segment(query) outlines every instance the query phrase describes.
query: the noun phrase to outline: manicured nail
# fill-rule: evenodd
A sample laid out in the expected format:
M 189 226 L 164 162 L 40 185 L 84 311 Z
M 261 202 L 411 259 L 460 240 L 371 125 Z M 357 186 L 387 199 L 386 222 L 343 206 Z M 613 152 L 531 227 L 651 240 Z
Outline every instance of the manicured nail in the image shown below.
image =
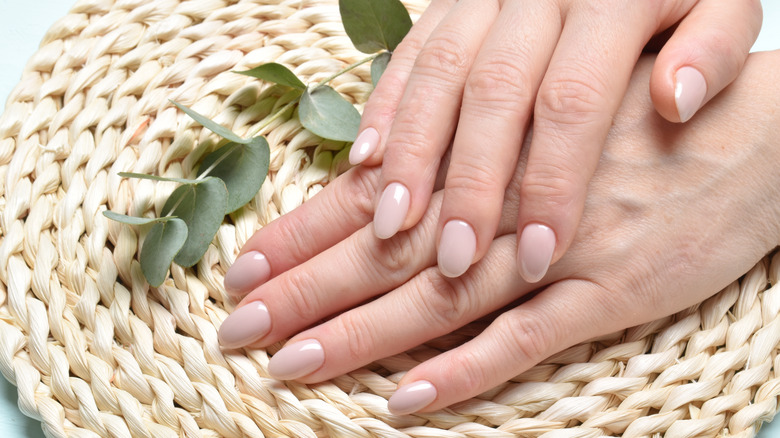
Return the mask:
M 320 368 L 324 362 L 324 353 L 322 345 L 316 340 L 312 339 L 293 343 L 284 347 L 275 354 L 268 363 L 268 371 L 271 376 L 277 379 L 284 380 L 289 380 L 299 378 L 308 375 Z
M 388 408 L 394 415 L 405 415 L 413 413 L 424 408 L 433 402 L 437 396 L 436 388 L 428 381 L 421 380 L 399 387 L 396 391 L 390 398 L 388 402 Z
M 535 283 L 541 280 L 548 270 L 555 249 L 556 237 L 552 229 L 544 225 L 538 224 L 529 224 L 523 229 L 518 245 L 518 263 L 521 276 L 528 282 Z
M 381 239 L 386 239 L 391 237 L 396 234 L 401 227 L 406 217 L 410 203 L 410 194 L 407 188 L 399 183 L 392 183 L 387 186 L 382 194 L 374 215 L 374 227 L 375 235 Z
M 453 278 L 461 275 L 467 271 L 473 261 L 476 250 L 476 237 L 475 233 L 470 225 L 464 221 L 460 220 L 451 220 L 446 223 L 443 229 L 438 250 L 438 265 L 441 272 L 445 276 Z
M 701 106 L 706 95 L 707 87 L 706 81 L 704 77 L 696 68 L 690 67 L 682 67 L 675 73 L 675 101 L 681 122 L 686 122 L 692 117 Z
M 353 165 L 358 165 L 367 159 L 377 148 L 380 140 L 379 133 L 373 128 L 367 128 L 360 133 L 351 147 L 349 155 L 349 162 Z
M 251 290 L 265 282 L 270 278 L 271 270 L 268 260 L 262 253 L 255 251 L 251 251 L 239 256 L 228 270 L 224 279 L 224 286 L 227 292 L 232 295 L 237 295 L 242 294 Z
M 268 310 L 262 301 L 254 301 L 236 309 L 223 321 L 218 333 L 218 338 L 221 345 L 228 348 L 237 348 L 249 345 L 257 341 L 266 335 L 270 331 L 271 325 L 271 320 Z

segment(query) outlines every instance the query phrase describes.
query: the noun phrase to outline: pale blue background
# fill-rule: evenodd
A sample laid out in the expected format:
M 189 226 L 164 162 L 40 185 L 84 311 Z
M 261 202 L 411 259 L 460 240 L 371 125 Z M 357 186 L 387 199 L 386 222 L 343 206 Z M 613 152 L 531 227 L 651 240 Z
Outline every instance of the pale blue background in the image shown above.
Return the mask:
M 2 44 L 0 54 L 0 107 L 4 108 L 6 98 L 21 76 L 26 61 L 35 51 L 46 30 L 59 18 L 65 15 L 73 2 L 65 0 L 0 0 L 0 40 Z M 24 416 L 16 407 L 16 388 L 0 377 L 0 436 L 9 437 L 43 437 L 39 423 Z M 762 0 L 764 7 L 764 27 L 753 50 L 768 50 L 780 48 L 780 0 Z M 764 427 L 759 438 L 780 438 L 780 419 L 772 424 Z

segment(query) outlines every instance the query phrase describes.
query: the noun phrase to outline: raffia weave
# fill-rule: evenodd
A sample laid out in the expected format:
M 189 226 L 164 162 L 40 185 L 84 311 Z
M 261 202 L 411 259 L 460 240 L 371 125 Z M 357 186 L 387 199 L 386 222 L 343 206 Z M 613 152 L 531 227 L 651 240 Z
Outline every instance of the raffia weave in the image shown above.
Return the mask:
M 307 385 L 271 380 L 266 372 L 269 356 L 280 347 L 224 355 L 217 342 L 217 329 L 230 310 L 222 285 L 223 275 L 242 245 L 256 229 L 301 204 L 347 167 L 343 144 L 323 143 L 293 120 L 276 120 L 266 131 L 271 147 L 271 174 L 253 203 L 231 216 L 196 269 L 173 268 L 171 279 L 158 289 L 148 287 L 136 258 L 143 236 L 135 229 L 106 220 L 100 213 L 105 209 L 137 215 L 159 213 L 171 184 L 118 178 L 117 171 L 131 171 L 176 177 L 191 176 L 194 163 L 219 140 L 174 109 L 168 99 L 177 99 L 244 136 L 287 101 L 281 90 L 230 72 L 273 61 L 289 65 L 297 74 L 314 82 L 360 58 L 344 35 L 335 0 L 119 0 L 85 0 L 51 28 L 10 97 L 0 123 L 0 301 L 0 372 L 18 388 L 20 410 L 40 421 L 47 436 L 103 437 L 318 436 L 353 437 L 592 437 L 605 435 L 682 437 L 728 435 L 750 437 L 777 413 L 780 390 L 780 288 L 780 256 L 760 262 L 746 277 L 699 306 L 671 317 L 571 348 L 482 396 L 434 414 L 400 417 L 389 415 L 387 401 L 403 371 L 475 333 L 477 325 L 320 385 Z M 334 87 L 361 105 L 371 88 L 367 66 L 336 79 Z M 406 1 L 414 17 L 426 6 L 423 0 Z

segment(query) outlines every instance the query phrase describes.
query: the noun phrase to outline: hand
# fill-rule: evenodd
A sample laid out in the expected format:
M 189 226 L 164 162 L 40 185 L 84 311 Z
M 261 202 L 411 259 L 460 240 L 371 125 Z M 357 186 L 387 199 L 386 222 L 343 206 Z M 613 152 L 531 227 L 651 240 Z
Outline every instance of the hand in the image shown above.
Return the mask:
M 417 224 L 428 206 L 439 161 L 454 135 L 453 151 L 436 232 L 439 268 L 446 276 L 457 277 L 485 255 L 497 231 L 504 192 L 517 164 L 521 144 L 533 114 L 533 139 L 519 202 L 517 263 L 522 277 L 532 283 L 542 278 L 549 265 L 556 262 L 570 246 L 582 214 L 588 183 L 598 163 L 603 142 L 624 94 L 636 60 L 649 40 L 667 38 L 649 81 L 656 110 L 669 121 L 684 122 L 737 76 L 761 25 L 760 1 L 692 0 L 561 0 L 532 2 L 516 0 L 435 0 L 394 54 L 391 63 L 365 108 L 359 135 L 350 154 L 351 163 L 382 164 L 379 195 L 375 200 L 374 226 L 377 237 L 386 238 Z
M 780 51 L 753 55 L 739 79 L 686 126 L 669 124 L 654 112 L 646 89 L 652 63 L 641 61 L 607 140 L 602 160 L 593 178 L 582 222 L 569 252 L 540 281 L 544 289 L 527 301 L 499 315 L 483 333 L 463 345 L 418 365 L 404 376 L 389 406 L 395 414 L 434 410 L 478 394 L 518 374 L 552 354 L 584 340 L 667 315 L 706 299 L 743 273 L 780 242 L 780 148 L 776 147 L 780 133 L 777 82 L 780 77 Z M 383 357 L 399 353 L 505 306 L 540 287 L 521 279 L 506 255 L 515 252 L 514 226 L 522 176 L 522 164 L 510 183 L 498 234 L 483 259 L 459 279 L 446 278 L 436 269 L 433 242 L 442 192 L 434 194 L 431 207 L 418 225 L 387 240 L 375 239 L 370 223 L 370 208 L 378 170 L 358 167 L 339 178 L 306 204 L 262 229 L 247 244 L 226 277 L 226 287 L 235 294 L 249 293 L 220 327 L 220 341 L 225 347 L 267 346 L 303 329 L 272 357 L 268 371 L 277 378 L 316 382 L 331 378 Z M 260 265 L 272 279 L 256 277 Z

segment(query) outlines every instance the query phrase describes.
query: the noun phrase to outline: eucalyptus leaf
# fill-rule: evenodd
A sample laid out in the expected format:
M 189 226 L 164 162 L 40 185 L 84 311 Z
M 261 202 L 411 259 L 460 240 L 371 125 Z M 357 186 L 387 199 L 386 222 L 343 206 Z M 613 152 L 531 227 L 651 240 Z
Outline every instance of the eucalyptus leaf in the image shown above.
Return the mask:
M 171 263 L 186 241 L 188 236 L 188 229 L 186 224 L 183 220 L 176 218 L 168 218 L 168 220 L 156 223 L 146 236 L 140 256 L 140 264 L 143 274 L 151 286 L 158 287 L 164 282 Z
M 386 50 L 393 51 L 406 35 L 412 26 L 412 21 L 403 4 L 398 0 L 339 0 L 339 6 L 343 24 L 346 32 L 356 48 L 365 53 L 374 53 L 380 50 Z
M 329 86 L 310 87 L 303 93 L 299 105 L 299 118 L 303 126 L 315 134 L 327 139 L 350 142 L 355 140 L 360 122 L 360 115 L 353 105 L 344 99 L 339 93 Z
M 388 64 L 391 59 L 391 52 L 383 52 L 376 57 L 372 62 L 370 72 L 371 70 L 371 75 L 372 83 L 375 88 L 380 78 L 386 69 Z
M 228 193 L 223 181 L 217 178 L 209 177 L 204 179 L 198 185 L 184 185 L 177 188 L 170 196 L 163 207 L 162 212 L 163 216 L 175 215 L 186 223 L 188 230 L 188 235 L 186 241 L 174 259 L 176 263 L 184 267 L 190 267 L 197 263 L 204 254 L 223 220 L 227 210 Z
M 196 184 L 200 181 L 187 179 L 179 178 L 164 177 L 155 175 L 137 173 L 123 172 L 119 172 L 118 176 L 125 178 L 131 178 L 152 180 L 156 181 L 169 182 L 175 182 L 185 184 Z
M 227 212 L 230 213 L 240 208 L 251 200 L 260 189 L 268 173 L 270 157 L 270 148 L 264 136 L 254 137 L 251 142 L 245 145 L 234 143 L 229 143 L 206 156 L 201 165 L 201 172 L 208 172 L 208 176 L 217 177 L 223 181 L 228 191 Z
M 220 125 L 195 111 L 185 106 L 174 101 L 170 101 L 176 106 L 197 122 L 211 131 L 228 140 L 238 143 L 244 144 L 248 143 L 251 139 L 243 139 L 229 129 Z
M 130 216 L 114 212 L 113 211 L 105 210 L 102 214 L 109 219 L 122 223 L 130 225 L 144 225 L 157 222 L 164 222 L 173 219 L 173 217 L 153 218 L 149 218 Z
M 259 66 L 247 71 L 236 71 L 236 73 L 256 78 L 262 80 L 302 90 L 305 90 L 306 86 L 293 72 L 283 65 L 276 63 L 268 63 Z

